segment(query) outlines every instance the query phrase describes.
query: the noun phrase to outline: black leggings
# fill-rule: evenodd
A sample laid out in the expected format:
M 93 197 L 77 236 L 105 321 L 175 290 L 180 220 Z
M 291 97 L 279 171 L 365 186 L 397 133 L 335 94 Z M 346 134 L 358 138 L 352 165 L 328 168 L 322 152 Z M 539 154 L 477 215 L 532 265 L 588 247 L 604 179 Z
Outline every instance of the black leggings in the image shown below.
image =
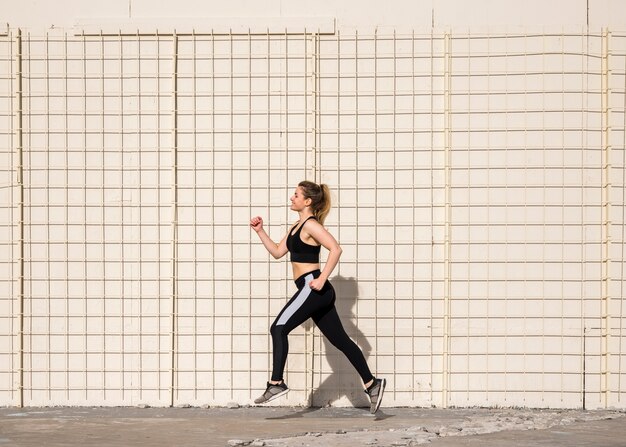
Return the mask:
M 312 290 L 309 286 L 310 281 L 320 275 L 320 269 L 305 274 L 295 280 L 298 290 L 278 315 L 271 327 L 271 332 L 273 344 L 273 370 L 271 380 L 276 381 L 283 380 L 283 373 L 288 353 L 288 335 L 291 331 L 309 318 L 313 318 L 315 323 L 326 338 L 345 355 L 358 372 L 365 384 L 374 378 L 371 373 L 361 350 L 347 335 L 341 323 L 335 307 L 335 292 L 330 282 L 326 281 L 324 287 L 318 291 Z

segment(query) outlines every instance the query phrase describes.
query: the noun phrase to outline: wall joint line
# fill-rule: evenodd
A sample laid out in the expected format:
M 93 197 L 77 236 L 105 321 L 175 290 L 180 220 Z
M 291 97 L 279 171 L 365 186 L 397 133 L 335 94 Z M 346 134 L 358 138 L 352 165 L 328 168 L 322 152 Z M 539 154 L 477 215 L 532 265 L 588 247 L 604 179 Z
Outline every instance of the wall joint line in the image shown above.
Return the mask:
M 445 199 L 444 271 L 444 295 L 443 318 L 442 383 L 442 407 L 447 409 L 449 398 L 448 393 L 450 377 L 450 347 L 451 341 L 450 332 L 451 302 L 450 298 L 451 290 L 451 208 L 451 189 L 450 185 L 451 165 L 450 155 L 451 147 L 451 68 L 452 58 L 450 46 L 451 41 L 449 32 L 445 32 L 444 38 L 444 153 Z
M 172 99 L 173 106 L 172 115 L 172 187 L 171 185 L 172 199 L 171 209 L 172 215 L 172 238 L 171 255 L 172 259 L 171 270 L 171 291 L 172 295 L 171 312 L 171 336 L 170 392 L 170 406 L 174 406 L 175 399 L 176 379 L 176 342 L 177 320 L 177 268 L 178 228 L 177 179 L 177 169 L 178 121 L 177 117 L 178 113 L 178 105 L 177 101 L 178 95 L 178 85 L 177 80 L 178 72 L 178 36 L 173 34 Z
M 18 396 L 18 407 L 24 407 L 24 187 L 23 164 L 23 86 L 22 82 L 23 78 L 22 63 L 22 36 L 21 29 L 17 29 L 17 71 L 16 75 L 17 87 L 16 97 L 17 101 L 17 151 L 18 159 L 17 182 L 19 199 L 18 212 L 19 219 L 18 228 L 19 237 L 18 244 L 18 269 L 19 273 L 18 284 L 19 318 L 18 324 L 19 334 L 18 341 L 19 345 Z
M 601 398 L 606 409 L 610 403 L 610 273 L 610 232 L 611 228 L 610 191 L 611 186 L 610 181 L 610 154 L 611 150 L 610 141 L 610 88 L 609 81 L 610 77 L 609 60 L 609 54 L 610 32 L 605 27 L 602 31 L 601 97 L 602 125 L 601 135 L 602 143 L 601 149 L 602 153 L 601 171 L 602 181 L 602 257 L 601 280 L 602 287 L 601 306 L 601 381 L 600 386 Z

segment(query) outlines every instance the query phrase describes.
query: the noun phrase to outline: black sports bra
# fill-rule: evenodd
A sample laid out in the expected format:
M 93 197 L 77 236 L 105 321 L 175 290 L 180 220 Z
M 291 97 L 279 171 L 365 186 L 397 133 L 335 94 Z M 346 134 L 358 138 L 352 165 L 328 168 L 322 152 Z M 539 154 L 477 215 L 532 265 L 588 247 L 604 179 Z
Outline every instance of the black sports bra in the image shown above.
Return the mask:
M 293 235 L 291 230 L 287 237 L 286 244 L 291 256 L 291 262 L 308 263 L 319 263 L 320 247 L 319 245 L 311 245 L 306 243 L 301 240 L 300 233 L 305 223 L 311 218 L 315 218 L 314 216 L 310 216 L 301 224 L 299 229 Z

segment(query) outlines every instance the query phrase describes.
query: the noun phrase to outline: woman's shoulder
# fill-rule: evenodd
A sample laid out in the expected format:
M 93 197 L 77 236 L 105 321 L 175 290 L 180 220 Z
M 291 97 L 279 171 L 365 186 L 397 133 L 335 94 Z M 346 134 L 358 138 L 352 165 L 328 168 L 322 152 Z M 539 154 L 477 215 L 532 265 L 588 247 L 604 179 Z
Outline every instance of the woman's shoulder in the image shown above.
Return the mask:
M 324 228 L 322 224 L 319 222 L 315 216 L 310 216 L 310 217 L 306 219 L 303 225 L 304 228 L 306 225 L 307 231 L 308 229 L 317 228 Z

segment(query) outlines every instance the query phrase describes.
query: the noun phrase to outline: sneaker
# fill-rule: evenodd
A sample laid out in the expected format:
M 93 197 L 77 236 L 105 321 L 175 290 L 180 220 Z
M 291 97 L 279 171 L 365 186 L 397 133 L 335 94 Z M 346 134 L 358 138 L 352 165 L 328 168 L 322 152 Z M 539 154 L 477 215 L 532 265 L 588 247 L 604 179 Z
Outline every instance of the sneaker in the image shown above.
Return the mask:
M 267 387 L 265 391 L 259 398 L 255 399 L 255 404 L 261 404 L 266 403 L 286 394 L 290 390 L 284 382 L 282 382 L 279 384 L 272 384 L 267 381 Z
M 370 409 L 370 413 L 372 414 L 376 413 L 380 406 L 385 388 L 386 384 L 386 379 L 375 379 L 371 386 L 364 392 L 369 395 L 371 403 Z

